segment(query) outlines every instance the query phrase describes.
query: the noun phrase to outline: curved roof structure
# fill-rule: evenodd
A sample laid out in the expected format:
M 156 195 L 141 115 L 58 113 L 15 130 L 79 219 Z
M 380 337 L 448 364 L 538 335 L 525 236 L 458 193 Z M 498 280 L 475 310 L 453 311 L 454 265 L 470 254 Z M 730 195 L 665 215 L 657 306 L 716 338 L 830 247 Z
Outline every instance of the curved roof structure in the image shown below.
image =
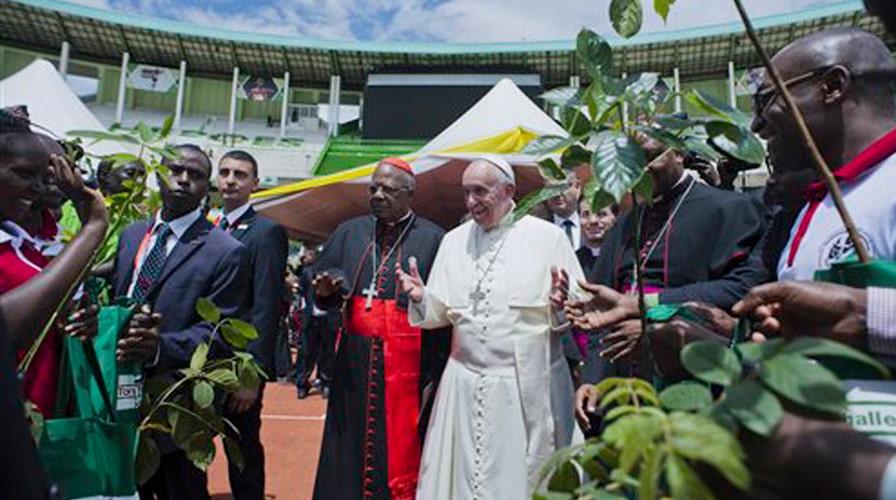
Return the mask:
M 173 67 L 186 60 L 189 73 L 228 78 L 236 65 L 243 73 L 278 76 L 289 70 L 293 84 L 317 88 L 327 88 L 331 75 L 341 75 L 343 89 L 361 89 L 369 72 L 399 66 L 406 72 L 439 70 L 512 68 L 541 74 L 545 87 L 566 85 L 572 75 L 584 75 L 574 53 L 574 40 L 477 44 L 427 43 L 395 43 L 324 40 L 221 30 L 168 20 L 143 17 L 54 0 L 13 0 L 0 2 L 0 43 L 55 52 L 66 39 L 71 44 L 73 57 L 118 65 L 122 52 L 129 52 L 133 61 Z M 629 73 L 651 71 L 669 74 L 676 66 L 686 78 L 725 74 L 729 60 L 741 68 L 758 66 L 759 62 L 739 23 L 732 23 L 684 30 L 643 33 L 631 39 L 609 39 L 616 52 L 615 70 Z M 858 26 L 884 37 L 885 33 L 880 23 L 866 14 L 860 0 L 848 0 L 791 14 L 754 20 L 767 50 L 774 51 L 797 37 L 821 29 L 838 26 Z M 888 36 L 889 45 L 896 48 L 896 40 Z

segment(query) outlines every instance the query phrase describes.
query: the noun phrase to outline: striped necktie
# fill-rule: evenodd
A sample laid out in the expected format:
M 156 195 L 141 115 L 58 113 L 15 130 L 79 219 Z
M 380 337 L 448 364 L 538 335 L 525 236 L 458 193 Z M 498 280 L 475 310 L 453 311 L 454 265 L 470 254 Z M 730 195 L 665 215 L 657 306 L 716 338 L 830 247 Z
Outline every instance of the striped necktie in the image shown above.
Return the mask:
M 168 237 L 172 231 L 167 223 L 161 222 L 154 230 L 156 237 L 155 242 L 142 263 L 132 295 L 132 299 L 136 302 L 143 303 L 149 290 L 161 274 L 167 255 L 166 245 Z

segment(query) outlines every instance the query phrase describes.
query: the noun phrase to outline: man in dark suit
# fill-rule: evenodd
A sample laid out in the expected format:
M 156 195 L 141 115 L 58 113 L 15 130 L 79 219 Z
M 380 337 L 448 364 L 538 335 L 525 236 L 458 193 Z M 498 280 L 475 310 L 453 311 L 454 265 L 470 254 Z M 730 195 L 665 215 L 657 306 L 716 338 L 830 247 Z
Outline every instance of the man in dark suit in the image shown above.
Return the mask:
M 219 307 L 223 316 L 242 316 L 246 289 L 246 248 L 229 235 L 215 228 L 203 215 L 200 204 L 207 194 L 211 169 L 210 160 L 201 149 L 192 145 L 175 146 L 177 158 L 164 161 L 170 173 L 158 179 L 164 207 L 153 218 L 132 224 L 123 231 L 119 243 L 114 275 L 115 296 L 125 296 L 144 304 L 129 326 L 132 336 L 141 332 L 159 336 L 159 348 L 148 356 L 147 369 L 149 376 L 176 376 L 177 370 L 187 367 L 196 347 L 212 338 L 213 325 L 202 320 L 195 310 L 196 301 L 205 296 Z M 167 438 L 158 438 L 158 444 L 163 454 L 158 471 L 140 490 L 141 499 L 209 499 L 206 474 L 191 463 L 184 451 L 179 449 Z M 217 340 L 211 347 L 212 355 L 226 354 L 228 347 Z
M 284 290 L 288 242 L 286 231 L 270 219 L 257 214 L 249 203 L 250 194 L 259 186 L 257 161 L 248 153 L 237 149 L 224 154 L 219 163 L 217 185 L 223 199 L 224 213 L 218 225 L 246 246 L 247 252 L 247 268 L 251 277 L 248 284 L 248 297 L 251 308 L 251 321 L 260 334 L 249 346 L 249 350 L 268 375 L 273 374 L 275 342 L 282 316 L 281 299 Z M 227 416 L 240 432 L 240 444 L 245 464 L 242 472 L 230 462 L 229 474 L 234 500 L 264 500 L 264 450 L 260 440 L 261 412 L 263 385 L 256 390 L 243 389 L 232 395 L 227 408 Z

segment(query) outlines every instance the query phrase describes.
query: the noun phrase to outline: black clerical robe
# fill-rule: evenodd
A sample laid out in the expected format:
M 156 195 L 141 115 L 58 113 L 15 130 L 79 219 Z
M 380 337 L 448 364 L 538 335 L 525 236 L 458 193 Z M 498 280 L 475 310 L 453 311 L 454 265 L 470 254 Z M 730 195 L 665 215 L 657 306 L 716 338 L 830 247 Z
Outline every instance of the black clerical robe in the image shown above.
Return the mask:
M 622 216 L 607 236 L 589 277 L 589 281 L 606 285 L 626 294 L 634 290 L 634 259 L 637 252 L 641 261 L 645 293 L 658 293 L 660 304 L 675 304 L 694 301 L 728 310 L 752 288 L 768 280 L 768 272 L 762 261 L 762 253 L 757 246 L 764 233 L 764 211 L 757 201 L 745 195 L 708 186 L 690 177 L 686 177 L 650 206 L 640 206 Z M 614 375 L 631 376 L 637 371 L 636 364 L 625 361 L 613 364 L 600 360 L 596 368 L 587 372 L 601 378 Z M 634 228 L 635 216 L 642 221 L 640 251 L 635 251 Z M 598 379 L 583 377 L 584 381 L 593 383 Z
M 727 310 L 753 287 L 766 281 L 768 276 L 758 252 L 752 252 L 764 233 L 763 209 L 752 199 L 739 193 L 716 189 L 686 177 L 651 206 L 640 206 L 622 216 L 607 236 L 588 281 L 604 284 L 620 291 L 627 292 L 633 289 L 635 245 L 633 228 L 635 216 L 642 219 L 640 258 L 643 262 L 644 289 L 648 293 L 658 293 L 660 303 L 672 304 L 690 301 L 702 302 Z M 677 205 L 679 210 L 670 218 Z
M 430 401 L 449 353 L 451 331 L 422 332 L 407 323 L 407 296 L 398 292 L 394 269 L 398 261 L 407 272 L 409 257 L 415 257 L 422 277 L 428 276 L 444 231 L 430 221 L 412 215 L 392 226 L 385 226 L 369 215 L 346 221 L 332 234 L 314 267 L 315 273 L 326 271 L 343 278 L 343 288 L 340 301 L 319 301 L 322 307 L 344 307 L 345 327 L 339 343 L 314 493 L 315 500 L 414 499 L 420 455 Z

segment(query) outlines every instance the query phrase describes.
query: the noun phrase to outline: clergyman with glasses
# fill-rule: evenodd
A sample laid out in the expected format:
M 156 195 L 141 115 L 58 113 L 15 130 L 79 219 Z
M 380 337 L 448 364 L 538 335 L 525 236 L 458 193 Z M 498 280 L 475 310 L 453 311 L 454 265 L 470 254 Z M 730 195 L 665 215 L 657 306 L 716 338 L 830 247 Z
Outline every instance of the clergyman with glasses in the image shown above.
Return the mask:
M 443 333 L 425 332 L 408 324 L 408 298 L 396 285 L 396 266 L 407 267 L 410 258 L 414 256 L 423 275 L 428 275 L 444 232 L 440 227 L 414 213 L 409 207 L 417 184 L 412 166 L 401 158 L 387 158 L 378 163 L 369 184 L 369 202 L 371 214 L 351 219 L 341 224 L 329 238 L 312 270 L 315 277 L 312 283 L 316 303 L 322 308 L 343 307 L 344 327 L 336 357 L 314 495 L 315 500 L 413 499 L 416 488 L 423 434 L 426 424 L 424 407 L 439 377 L 438 360 L 446 357 Z

